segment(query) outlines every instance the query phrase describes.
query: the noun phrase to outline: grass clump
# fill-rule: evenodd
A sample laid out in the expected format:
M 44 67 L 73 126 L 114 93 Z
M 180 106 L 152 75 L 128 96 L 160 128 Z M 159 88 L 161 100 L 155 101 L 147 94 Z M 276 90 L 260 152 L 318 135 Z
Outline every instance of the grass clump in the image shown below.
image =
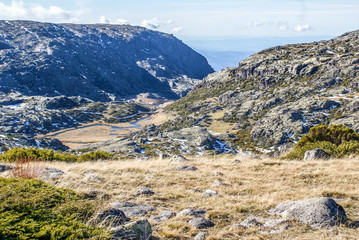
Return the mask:
M 83 154 L 79 156 L 71 154 L 66 153 L 56 152 L 51 149 L 46 149 L 24 148 L 15 148 L 7 151 L 4 154 L 0 155 L 0 160 L 7 162 L 14 162 L 18 159 L 28 159 L 26 158 L 36 159 L 40 161 L 55 161 L 74 162 L 78 162 L 110 159 L 114 156 L 108 152 L 100 151 L 93 151 Z
M 351 154 L 359 153 L 359 134 L 352 129 L 343 125 L 317 125 L 319 126 L 312 127 L 307 135 L 304 135 L 301 139 L 289 154 L 283 157 L 289 159 L 296 159 L 303 158 L 306 151 L 315 149 L 316 148 L 320 148 L 322 149 L 331 156 L 336 157 L 342 157 L 346 155 Z
M 0 189 L 1 193 L 0 198 L 0 239 L 89 239 L 106 239 L 106 233 L 101 229 L 86 225 L 88 218 L 92 216 L 96 208 L 94 203 L 82 199 L 74 192 L 70 190 L 56 188 L 39 180 L 29 179 L 10 179 L 0 178 Z

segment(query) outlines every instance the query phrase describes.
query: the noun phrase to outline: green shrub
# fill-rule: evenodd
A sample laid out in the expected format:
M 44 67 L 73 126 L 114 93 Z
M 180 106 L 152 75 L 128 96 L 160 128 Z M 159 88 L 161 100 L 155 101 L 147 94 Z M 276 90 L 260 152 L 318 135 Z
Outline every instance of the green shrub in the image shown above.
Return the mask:
M 78 159 L 79 162 L 89 161 L 104 160 L 110 159 L 114 156 L 113 155 L 107 152 L 103 151 L 95 151 L 97 152 L 92 151 L 87 153 L 86 153 L 79 156 Z
M 53 150 L 44 149 L 22 148 L 15 148 L 7 151 L 4 154 L 0 155 L 0 160 L 7 162 L 14 162 L 18 159 L 25 159 L 29 158 L 36 159 L 40 161 L 53 161 L 76 162 L 91 161 L 98 160 L 102 160 L 109 159 L 113 157 L 113 155 L 107 152 L 101 151 L 91 152 L 83 154 L 79 156 L 71 154 L 56 152 Z
M 21 239 L 88 239 L 109 239 L 107 234 L 101 229 L 86 225 L 87 220 L 93 215 L 96 208 L 95 203 L 80 198 L 77 194 L 70 190 L 56 188 L 39 180 L 17 179 L 10 179 L 0 178 L 0 239 L 6 239 L 10 240 Z
M 296 159 L 303 158 L 306 151 L 318 148 L 322 149 L 331 156 L 337 157 L 341 157 L 348 154 L 359 153 L 359 134 L 352 129 L 343 125 L 320 125 L 311 128 L 308 134 L 303 136 L 298 142 L 290 153 L 283 158 Z

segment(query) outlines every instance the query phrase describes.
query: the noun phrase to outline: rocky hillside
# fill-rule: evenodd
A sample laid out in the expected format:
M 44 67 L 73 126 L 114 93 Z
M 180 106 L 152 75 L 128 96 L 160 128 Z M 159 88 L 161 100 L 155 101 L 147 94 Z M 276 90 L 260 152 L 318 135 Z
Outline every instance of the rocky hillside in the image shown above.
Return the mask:
M 194 51 L 172 35 L 153 31 L 141 27 L 118 25 L 87 25 L 43 23 L 27 21 L 0 21 L 0 92 L 5 93 L 15 90 L 25 95 L 56 96 L 60 95 L 85 97 L 98 101 L 107 101 L 144 93 L 152 93 L 156 96 L 171 99 L 175 99 L 186 94 L 198 80 L 203 78 L 214 71 L 204 57 Z
M 320 124 L 344 124 L 359 131 L 359 96 L 358 92 L 359 82 L 359 31 L 354 31 L 328 41 L 323 41 L 304 44 L 287 45 L 272 48 L 259 52 L 240 62 L 238 67 L 224 69 L 220 72 L 212 74 L 196 85 L 194 89 L 186 96 L 168 107 L 167 110 L 188 118 L 192 118 L 201 126 L 209 129 L 212 134 L 226 134 L 226 140 L 230 145 L 259 150 L 267 149 L 276 151 L 278 147 L 290 142 L 295 142 L 313 126 Z

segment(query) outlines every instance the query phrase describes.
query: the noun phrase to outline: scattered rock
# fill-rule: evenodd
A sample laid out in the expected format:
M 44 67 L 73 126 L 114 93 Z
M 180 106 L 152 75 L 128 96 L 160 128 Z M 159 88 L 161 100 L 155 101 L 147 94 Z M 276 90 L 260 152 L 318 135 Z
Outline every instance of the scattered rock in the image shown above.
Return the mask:
M 110 229 L 113 234 L 113 238 L 111 239 L 127 239 L 144 240 L 151 239 L 152 231 L 152 230 L 151 226 L 147 219 L 143 219 L 145 220 L 140 220 L 126 224 L 125 225 Z
M 245 220 L 240 223 L 240 225 L 244 227 L 244 228 L 248 228 L 260 226 L 263 225 L 256 219 L 258 218 L 252 217 L 247 217 Z
M 123 224 L 129 220 L 121 210 L 112 208 L 104 211 L 98 214 L 93 220 L 95 224 L 100 226 L 101 227 L 116 227 L 122 224 Z
M 202 190 L 198 189 L 190 189 L 188 190 L 194 192 L 199 193 L 204 192 Z
M 41 179 L 46 180 L 55 179 L 59 178 L 66 173 L 60 170 L 55 168 L 44 167 L 42 168 L 43 167 L 39 168 L 39 175 Z
M 213 185 L 218 186 L 222 186 L 226 184 L 222 181 L 217 179 L 215 181 L 214 179 Z
M 214 225 L 214 223 L 209 220 L 202 217 L 199 217 L 195 218 L 189 221 L 189 224 L 198 229 L 205 229 L 211 227 L 215 226 Z
M 184 162 L 188 162 L 188 161 L 184 156 L 177 154 L 173 156 L 172 156 L 170 160 L 170 162 L 177 163 Z
M 150 195 L 148 196 L 156 194 L 150 189 L 146 187 L 144 187 L 140 188 L 140 189 L 136 191 L 135 195 L 137 196 L 142 195 Z
M 3 172 L 11 170 L 13 167 L 10 165 L 4 164 L 0 164 L 0 172 Z
M 319 159 L 328 159 L 330 157 L 323 149 L 315 148 L 317 149 L 310 150 L 305 152 L 304 159 L 302 160 L 307 161 L 311 161 Z
M 225 175 L 221 172 L 215 172 L 214 175 L 217 176 L 222 176 Z
M 213 190 L 207 190 L 203 193 L 203 197 L 206 198 L 208 198 L 216 196 L 219 196 L 218 192 L 217 192 Z
M 92 176 L 88 176 L 82 179 L 85 181 L 89 181 L 92 182 L 103 183 L 104 181 L 104 180 L 96 176 L 90 175 Z
M 198 169 L 198 168 L 194 166 L 183 165 L 179 166 L 173 169 L 176 171 L 197 171 Z
M 148 212 L 151 212 L 156 210 L 156 208 L 151 207 L 143 205 L 139 205 L 134 203 L 126 202 L 116 202 L 112 204 L 112 207 L 120 210 L 124 212 L 126 216 L 131 217 L 141 217 L 145 216 Z
M 88 199 L 96 199 L 94 198 L 103 199 L 110 199 L 111 197 L 110 195 L 103 193 L 105 192 L 95 190 L 91 190 L 88 192 L 83 194 L 83 198 Z
M 288 222 L 288 220 L 286 219 L 270 219 L 266 221 L 263 225 L 263 227 L 268 228 L 274 228 L 278 226 L 279 225 L 281 225 Z
M 150 217 L 150 220 L 153 221 L 158 222 L 156 223 L 162 222 L 171 218 L 177 215 L 175 214 L 177 213 L 173 213 L 175 212 L 168 210 L 170 211 L 165 211 L 157 215 L 154 215 Z
M 247 228 L 240 224 L 235 224 L 233 225 L 229 228 L 229 231 L 233 231 L 237 229 L 243 229 Z
M 181 211 L 176 215 L 179 216 L 188 216 L 203 217 L 206 213 L 207 211 L 205 210 L 193 208 L 187 208 L 189 209 L 185 209 Z
M 85 175 L 93 175 L 98 173 L 94 170 L 87 170 L 82 173 Z
M 338 205 L 332 198 L 319 197 L 306 200 L 302 200 L 298 201 L 281 204 L 269 210 L 269 213 L 272 214 L 281 215 L 285 219 L 289 219 L 293 218 L 304 224 L 307 224 L 314 228 L 327 228 L 335 226 L 341 223 L 345 223 L 347 219 L 346 214 L 342 206 Z
M 201 232 L 197 234 L 194 238 L 194 240 L 205 240 L 208 235 L 209 234 L 205 232 Z
M 233 163 L 241 163 L 241 161 L 237 159 L 232 162 Z

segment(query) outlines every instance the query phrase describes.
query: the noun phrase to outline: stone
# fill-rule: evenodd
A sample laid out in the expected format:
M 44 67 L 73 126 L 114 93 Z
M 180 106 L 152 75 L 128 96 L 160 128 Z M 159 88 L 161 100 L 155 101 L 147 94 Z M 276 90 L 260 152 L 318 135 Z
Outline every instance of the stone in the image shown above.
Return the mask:
M 150 219 L 151 221 L 158 222 L 156 223 L 162 222 L 171 218 L 175 216 L 177 216 L 175 215 L 177 214 L 172 211 L 168 210 L 168 211 L 161 212 L 160 214 L 151 216 Z
M 204 199 L 205 198 L 209 198 L 212 197 L 219 196 L 218 192 L 217 192 L 213 190 L 206 190 L 203 194 Z
M 263 225 L 263 227 L 268 228 L 274 228 L 278 226 L 279 225 L 281 225 L 288 222 L 288 219 L 270 219 L 266 221 Z
M 95 224 L 101 227 L 116 227 L 123 224 L 129 220 L 126 216 L 121 210 L 112 208 L 104 211 L 96 215 L 93 221 Z
M 206 229 L 214 226 L 214 223 L 209 220 L 202 217 L 199 217 L 195 218 L 189 221 L 189 224 L 198 229 Z
M 150 224 L 147 219 L 143 219 L 145 220 L 140 220 L 128 223 L 122 226 L 116 227 L 111 229 L 111 232 L 113 235 L 112 239 L 116 240 L 119 239 L 125 239 L 144 240 L 151 239 L 152 232 L 152 228 Z
M 232 162 L 233 163 L 241 163 L 241 161 L 237 159 Z
M 90 175 L 91 176 L 86 176 L 86 177 L 82 179 L 85 181 L 92 182 L 103 183 L 104 181 L 104 180 L 96 176 Z
M 305 200 L 302 200 L 286 203 L 281 204 L 269 210 L 269 214 L 280 215 L 285 219 L 295 219 L 304 224 L 307 224 L 314 228 L 328 228 L 336 226 L 342 223 L 346 223 L 347 217 L 344 208 L 336 203 L 333 199 L 324 197 L 318 197 Z
M 237 223 L 237 224 L 232 225 L 229 229 L 229 231 L 233 231 L 237 229 L 245 229 L 246 227 L 242 225 Z
M 148 196 L 156 194 L 152 191 L 152 190 L 147 187 L 143 187 L 139 189 L 135 192 L 136 197 L 137 196 L 142 195 L 148 195 Z
M 194 240 L 205 240 L 209 234 L 206 232 L 201 232 L 197 234 L 194 238 Z
M 128 202 L 116 202 L 112 204 L 112 207 L 120 210 L 124 212 L 126 216 L 131 218 L 134 217 L 141 217 L 145 216 L 148 212 L 151 212 L 156 210 L 156 208 L 151 207 L 143 205 L 139 205 L 134 203 Z
M 304 157 L 303 161 L 311 161 L 319 159 L 328 159 L 330 156 L 322 149 L 317 148 L 315 149 L 306 151 Z
M 3 172 L 8 171 L 14 168 L 13 167 L 13 166 L 6 164 L 0 164 L 0 172 Z
M 213 174 L 216 176 L 221 176 L 225 175 L 221 172 L 218 171 Z
M 45 167 L 40 167 L 39 170 L 39 175 L 41 179 L 46 180 L 57 179 L 61 177 L 61 176 L 65 174 L 63 171 L 55 168 Z
M 217 179 L 215 181 L 214 179 L 213 185 L 218 186 L 222 186 L 226 184 L 222 181 Z
M 181 211 L 176 215 L 179 216 L 186 216 L 203 217 L 206 213 L 207 211 L 205 210 L 193 208 L 187 208 L 189 209 L 185 209 Z
M 248 228 L 260 226 L 263 225 L 256 219 L 258 218 L 252 217 L 248 217 L 239 224 L 245 228 Z
M 188 161 L 184 156 L 177 154 L 175 155 L 173 155 L 170 160 L 170 162 L 177 163 L 184 162 L 188 162 Z
M 176 171 L 197 171 L 198 169 L 198 168 L 194 166 L 183 165 L 179 166 L 173 169 Z

